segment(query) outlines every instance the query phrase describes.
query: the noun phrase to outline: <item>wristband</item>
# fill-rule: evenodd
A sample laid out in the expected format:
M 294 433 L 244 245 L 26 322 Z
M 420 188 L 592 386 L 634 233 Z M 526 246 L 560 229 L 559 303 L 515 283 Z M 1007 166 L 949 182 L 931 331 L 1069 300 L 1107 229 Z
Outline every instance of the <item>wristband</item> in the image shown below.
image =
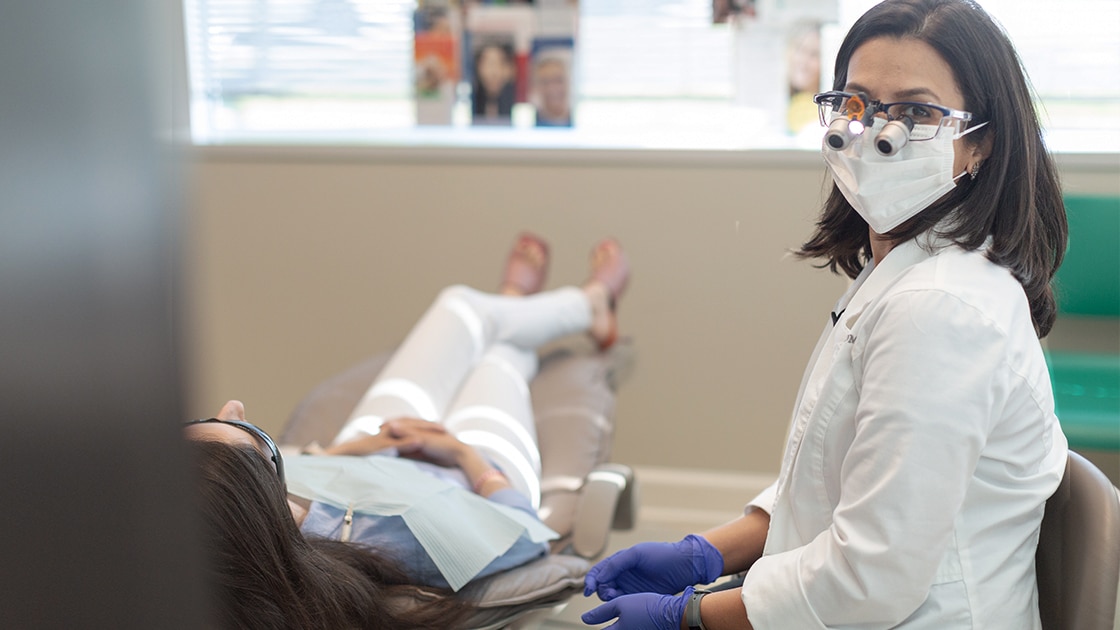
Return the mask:
M 491 468 L 482 473 L 475 481 L 473 486 L 473 490 L 477 495 L 485 484 L 492 479 L 505 476 L 499 469 Z
M 689 630 L 707 630 L 702 621 L 700 613 L 700 603 L 703 597 L 712 592 L 708 590 L 696 589 L 690 595 L 684 611 L 684 618 L 685 624 Z

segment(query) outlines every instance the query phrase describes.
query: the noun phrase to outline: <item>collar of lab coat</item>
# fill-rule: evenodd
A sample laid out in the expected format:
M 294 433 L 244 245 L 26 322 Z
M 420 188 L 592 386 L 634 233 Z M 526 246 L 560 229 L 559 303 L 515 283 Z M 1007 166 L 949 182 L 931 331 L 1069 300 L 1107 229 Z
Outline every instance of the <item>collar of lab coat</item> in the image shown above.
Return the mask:
M 881 261 L 869 263 L 857 278 L 838 304 L 834 312 L 844 312 L 839 321 L 849 330 L 853 327 L 867 305 L 881 294 L 907 269 L 937 254 L 947 248 L 953 246 L 952 242 L 940 236 L 936 227 L 910 240 L 896 245 Z

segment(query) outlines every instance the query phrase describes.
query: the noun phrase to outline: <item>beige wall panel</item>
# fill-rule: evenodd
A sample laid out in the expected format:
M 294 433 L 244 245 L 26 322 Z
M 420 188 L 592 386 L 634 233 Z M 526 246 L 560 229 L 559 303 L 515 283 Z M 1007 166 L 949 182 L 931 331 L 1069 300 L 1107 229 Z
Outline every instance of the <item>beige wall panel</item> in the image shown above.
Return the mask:
M 454 282 L 494 289 L 508 245 L 519 230 L 530 229 L 549 237 L 553 250 L 552 286 L 582 281 L 591 244 L 602 235 L 618 236 L 631 255 L 635 275 L 620 310 L 621 331 L 635 339 L 636 368 L 620 395 L 614 458 L 631 464 L 776 472 L 789 413 L 805 363 L 832 304 L 846 281 L 787 255 L 809 232 L 822 195 L 823 170 L 815 160 L 696 163 L 687 159 L 622 163 L 420 161 L 397 163 L 371 157 L 213 150 L 199 153 L 192 168 L 187 265 L 192 416 L 211 414 L 229 397 L 245 401 L 251 419 L 275 431 L 303 394 L 328 375 L 398 342 L 441 287 Z M 1117 193 L 1117 170 L 1081 170 L 1066 179 L 1079 190 Z

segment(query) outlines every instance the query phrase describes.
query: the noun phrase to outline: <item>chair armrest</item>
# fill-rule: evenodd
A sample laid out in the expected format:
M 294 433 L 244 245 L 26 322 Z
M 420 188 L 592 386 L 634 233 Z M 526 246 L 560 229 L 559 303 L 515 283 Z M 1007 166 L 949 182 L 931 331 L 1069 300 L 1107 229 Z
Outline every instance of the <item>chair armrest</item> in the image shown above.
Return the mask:
M 636 483 L 632 469 L 624 465 L 607 463 L 597 466 L 588 476 L 580 492 L 572 534 L 572 550 L 579 556 L 589 559 L 597 557 L 605 550 L 611 529 L 629 529 L 633 527 L 637 508 Z

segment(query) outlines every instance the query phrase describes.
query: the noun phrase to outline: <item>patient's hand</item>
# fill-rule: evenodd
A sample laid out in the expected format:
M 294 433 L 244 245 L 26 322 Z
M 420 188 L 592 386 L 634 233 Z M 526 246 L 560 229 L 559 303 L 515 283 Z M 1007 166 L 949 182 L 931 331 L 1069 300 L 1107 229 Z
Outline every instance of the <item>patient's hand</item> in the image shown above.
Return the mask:
M 402 437 L 405 435 L 410 435 L 430 433 L 443 434 L 447 433 L 445 428 L 442 424 L 417 418 L 407 417 L 399 417 L 384 422 L 381 427 L 381 432 L 386 433 L 394 437 Z
M 390 448 L 396 448 L 399 453 L 410 452 L 419 447 L 425 435 L 447 435 L 443 426 L 436 423 L 416 418 L 398 418 L 383 423 L 378 434 L 360 436 L 339 444 L 318 450 L 304 449 L 310 454 L 363 456 L 375 453 Z
M 470 487 L 475 493 L 485 497 L 510 486 L 509 481 L 501 474 L 494 476 L 494 466 L 473 447 L 461 441 L 444 430 L 442 426 L 406 419 L 402 421 L 394 420 L 382 424 L 381 432 L 399 439 L 403 442 L 397 446 L 398 456 L 423 461 L 450 468 L 455 467 L 461 469 L 466 476 Z
M 475 454 L 474 449 L 443 430 L 434 431 L 422 426 L 410 425 L 398 425 L 394 420 L 383 424 L 382 433 L 387 432 L 401 440 L 402 444 L 397 446 L 398 454 L 403 457 L 425 461 L 445 467 L 462 467 L 464 460 Z

